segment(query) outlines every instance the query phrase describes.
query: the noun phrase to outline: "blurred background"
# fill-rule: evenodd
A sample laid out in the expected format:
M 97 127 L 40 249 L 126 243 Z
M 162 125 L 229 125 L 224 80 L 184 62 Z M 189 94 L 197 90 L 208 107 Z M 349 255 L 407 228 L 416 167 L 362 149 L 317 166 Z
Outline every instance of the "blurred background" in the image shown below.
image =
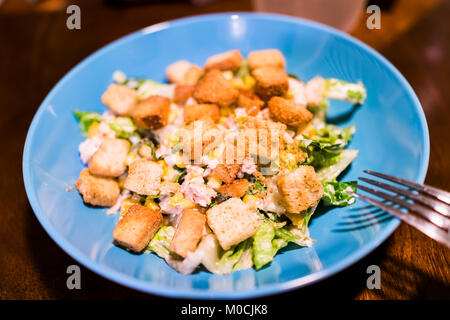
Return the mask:
M 450 149 L 448 124 L 450 120 L 450 61 L 450 0 L 0 0 L 0 103 L 2 110 L 0 114 L 0 143 L 2 147 L 1 168 L 9 168 L 0 174 L 0 203 L 4 204 L 0 218 L 0 284 L 0 299 L 37 299 L 154 298 L 125 288 L 106 280 L 83 268 L 85 290 L 66 290 L 66 266 L 76 263 L 53 242 L 37 221 L 27 200 L 21 176 L 22 151 L 27 131 L 36 110 L 49 91 L 65 73 L 90 54 L 119 37 L 156 23 L 186 16 L 227 11 L 254 11 L 273 12 L 301 17 L 327 24 L 351 34 L 379 51 L 393 63 L 412 85 L 424 108 L 430 132 L 431 156 L 426 182 L 439 188 L 450 190 Z M 348 269 L 331 278 L 313 286 L 275 297 L 275 301 L 283 301 L 286 297 L 318 299 L 389 299 L 450 298 L 450 251 L 403 223 L 386 242 L 364 259 Z M 368 290 L 365 286 L 367 265 L 377 264 L 383 271 L 383 290 Z M 77 4 L 81 10 L 81 30 L 69 30 L 66 26 L 67 6 Z M 377 5 L 381 11 L 381 29 L 368 29 L 366 23 L 371 14 L 366 12 L 370 5 Z

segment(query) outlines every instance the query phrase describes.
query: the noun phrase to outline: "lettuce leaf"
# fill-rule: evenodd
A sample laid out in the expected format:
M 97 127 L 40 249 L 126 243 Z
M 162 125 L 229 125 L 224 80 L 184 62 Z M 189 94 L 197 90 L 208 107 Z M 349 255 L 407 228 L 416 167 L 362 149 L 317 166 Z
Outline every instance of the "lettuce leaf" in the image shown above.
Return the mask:
M 351 163 L 358 155 L 358 150 L 343 150 L 340 154 L 338 158 L 335 159 L 335 162 L 327 166 L 322 167 L 316 171 L 317 175 L 321 181 L 330 181 L 336 179 Z
M 220 274 L 226 274 L 236 270 L 246 269 L 251 267 L 253 265 L 252 258 L 252 253 L 251 238 L 244 241 L 239 244 L 234 246 L 228 250 L 224 251 L 220 246 L 216 238 L 213 234 L 209 234 L 202 238 L 197 251 L 202 253 L 202 263 L 206 269 L 213 273 Z
M 302 246 L 307 246 L 311 245 L 307 240 L 309 237 L 309 233 L 302 231 L 299 228 L 292 225 L 285 227 L 286 222 L 276 223 L 266 218 L 262 224 L 261 224 L 253 237 L 253 262 L 256 270 L 260 269 L 265 265 L 271 262 L 279 250 L 284 247 L 290 242 L 294 242 Z M 306 222 L 306 231 L 307 229 L 307 225 L 309 218 Z M 294 233 L 290 231 L 294 229 Z
M 130 117 L 116 117 L 110 124 L 110 128 L 116 133 L 116 137 L 121 138 L 128 139 L 134 135 L 136 134 L 137 127 L 136 126 L 133 121 Z
M 167 261 L 170 257 L 171 253 L 170 249 L 170 245 L 175 232 L 175 228 L 171 226 L 162 226 L 158 231 L 150 242 L 145 250 L 146 253 L 150 253 L 153 252 L 159 256 Z
M 324 193 L 322 197 L 323 204 L 327 206 L 337 206 L 342 207 L 350 205 L 355 203 L 355 198 L 349 193 L 353 192 L 357 192 L 355 187 L 356 181 L 343 182 L 339 182 L 335 180 L 331 181 L 325 182 L 323 184 L 324 189 Z
M 303 148 L 308 155 L 305 164 L 314 166 L 313 167 L 317 170 L 335 165 L 341 161 L 341 153 L 345 150 L 355 131 L 355 126 L 350 126 L 346 128 L 342 128 L 332 125 L 326 125 L 319 129 L 316 129 L 314 135 L 305 136 L 305 140 L 302 141 L 304 145 Z
M 351 83 L 344 81 L 332 78 L 326 80 L 325 91 L 325 95 L 331 99 L 344 100 L 354 103 L 359 103 L 359 104 L 363 103 L 366 98 L 367 94 L 366 93 L 366 89 L 362 83 L 360 82 L 355 83 Z
M 87 111 L 83 112 L 76 110 L 74 112 L 75 116 L 79 122 L 79 129 L 83 136 L 87 138 L 89 128 L 93 123 L 97 122 L 97 123 L 101 122 L 101 114 L 95 112 L 91 112 Z

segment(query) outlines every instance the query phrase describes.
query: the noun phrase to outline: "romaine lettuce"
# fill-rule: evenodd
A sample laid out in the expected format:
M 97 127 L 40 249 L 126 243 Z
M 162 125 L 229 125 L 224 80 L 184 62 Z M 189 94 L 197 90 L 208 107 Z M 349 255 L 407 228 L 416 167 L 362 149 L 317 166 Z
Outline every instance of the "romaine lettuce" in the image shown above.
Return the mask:
M 363 103 L 366 97 L 366 89 L 361 82 L 355 83 L 351 83 L 336 79 L 332 78 L 326 80 L 325 91 L 326 96 L 333 99 L 344 100 L 354 103 L 359 103 L 359 104 Z
M 101 114 L 94 112 L 88 112 L 90 111 L 83 112 L 76 110 L 74 112 L 75 116 L 79 122 L 79 129 L 83 136 L 87 137 L 89 128 L 93 123 L 97 122 L 97 123 L 101 122 Z
M 109 124 L 111 129 L 116 133 L 116 137 L 121 138 L 127 139 L 131 137 L 136 134 L 137 127 L 136 126 L 133 121 L 130 117 L 117 117 Z
M 351 194 L 351 192 L 356 192 L 355 186 L 356 181 L 344 182 L 339 182 L 335 180 L 331 181 L 325 182 L 323 184 L 324 189 L 324 193 L 322 197 L 323 204 L 327 206 L 338 206 L 342 207 L 350 205 L 355 202 L 355 198 Z

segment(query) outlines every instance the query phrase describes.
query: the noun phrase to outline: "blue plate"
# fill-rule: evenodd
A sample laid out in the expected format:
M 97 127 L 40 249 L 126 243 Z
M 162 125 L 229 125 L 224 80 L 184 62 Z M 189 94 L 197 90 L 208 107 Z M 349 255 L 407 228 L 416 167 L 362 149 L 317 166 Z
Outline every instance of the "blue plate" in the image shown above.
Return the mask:
M 105 215 L 106 210 L 86 207 L 76 190 L 67 193 L 66 188 L 74 184 L 83 166 L 78 155 L 78 144 L 83 141 L 73 115 L 73 109 L 100 111 L 106 110 L 99 99 L 111 81 L 112 73 L 118 69 L 133 77 L 145 77 L 163 81 L 165 67 L 176 60 L 187 59 L 200 65 L 211 55 L 238 47 L 244 55 L 254 49 L 277 48 L 286 56 L 288 72 L 307 80 L 315 76 L 334 77 L 353 82 L 360 80 L 367 86 L 368 97 L 364 105 L 355 109 L 349 104 L 332 102 L 330 106 L 330 118 L 341 125 L 355 124 L 358 129 L 350 146 L 361 152 L 345 175 L 344 180 L 356 179 L 365 168 L 383 172 L 423 183 L 429 159 L 429 139 L 426 121 L 418 99 L 405 79 L 386 59 L 369 47 L 345 34 L 317 23 L 279 15 L 240 13 L 198 16 L 154 25 L 120 39 L 94 53 L 69 72 L 52 90 L 41 105 L 31 124 L 24 149 L 23 164 L 24 181 L 29 200 L 40 223 L 60 247 L 82 264 L 99 274 L 123 285 L 146 292 L 173 297 L 208 298 L 244 298 L 272 294 L 304 286 L 333 275 L 365 256 L 386 239 L 399 224 L 398 220 L 379 216 L 363 203 L 358 202 L 351 207 L 316 213 L 310 224 L 311 235 L 316 241 L 312 248 L 296 248 L 291 246 L 278 255 L 269 266 L 257 272 L 252 269 L 237 272 L 227 275 L 216 275 L 201 271 L 192 275 L 184 276 L 171 269 L 163 260 L 152 254 L 133 255 L 112 245 L 112 233 L 119 215 Z

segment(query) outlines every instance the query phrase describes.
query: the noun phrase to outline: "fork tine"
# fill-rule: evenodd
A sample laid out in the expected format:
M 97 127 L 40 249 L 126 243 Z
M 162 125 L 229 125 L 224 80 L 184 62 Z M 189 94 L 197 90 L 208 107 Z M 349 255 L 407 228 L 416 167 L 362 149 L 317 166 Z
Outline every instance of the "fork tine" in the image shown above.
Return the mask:
M 364 170 L 364 172 L 384 179 L 392 181 L 396 183 L 410 187 L 432 196 L 446 203 L 446 204 L 450 204 L 450 193 L 442 190 L 440 190 L 431 186 L 419 184 L 408 180 L 376 172 L 368 170 Z
M 450 206 L 440 201 L 412 192 L 412 191 L 400 188 L 374 180 L 366 178 L 360 177 L 360 180 L 368 183 L 391 191 L 408 197 L 428 206 L 438 212 L 450 218 Z
M 356 193 L 352 193 L 352 195 L 374 206 L 379 208 L 400 219 L 428 236 L 433 239 L 441 243 L 450 249 L 450 234 L 441 229 L 428 221 L 413 215 L 404 212 L 398 209 L 384 203 L 368 197 Z
M 356 184 L 355 187 L 377 196 L 381 198 L 386 199 L 394 203 L 398 204 L 419 214 L 433 223 L 440 228 L 449 229 L 450 225 L 450 220 L 449 220 L 435 212 L 423 206 L 418 204 L 414 204 L 395 196 L 393 196 L 377 190 L 360 185 Z

